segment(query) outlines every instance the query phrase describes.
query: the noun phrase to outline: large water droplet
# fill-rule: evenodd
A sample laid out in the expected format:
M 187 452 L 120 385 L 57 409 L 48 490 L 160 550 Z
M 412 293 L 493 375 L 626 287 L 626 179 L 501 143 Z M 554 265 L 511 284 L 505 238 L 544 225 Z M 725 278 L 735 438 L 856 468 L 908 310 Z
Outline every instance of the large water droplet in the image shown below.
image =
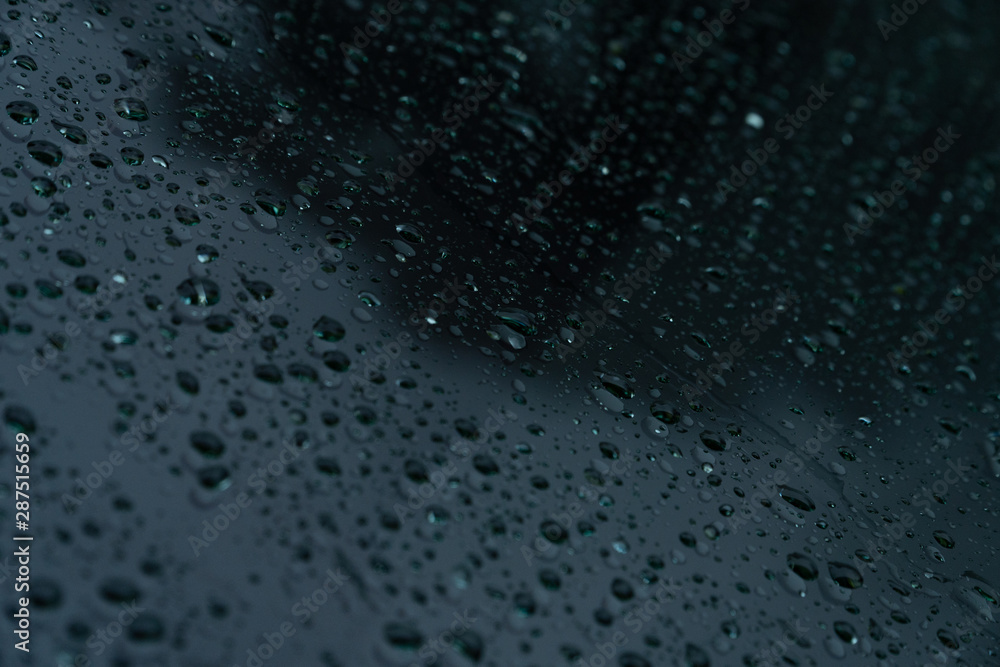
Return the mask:
M 828 570 L 831 578 L 840 586 L 847 589 L 856 589 L 861 587 L 863 583 L 863 579 L 861 573 L 855 568 L 849 564 L 837 562 L 830 562 L 828 565 Z
M 53 167 L 59 166 L 63 160 L 63 153 L 56 145 L 48 141 L 42 140 L 28 142 L 27 148 L 29 155 L 43 164 Z
M 6 107 L 7 114 L 16 122 L 23 125 L 30 125 L 35 123 L 40 115 L 37 106 L 27 101 L 19 100 L 7 104 Z
M 116 99 L 114 102 L 114 111 L 123 119 L 140 122 L 149 120 L 149 113 L 145 103 L 138 99 L 130 97 Z
M 344 325 L 336 319 L 326 316 L 322 316 L 317 320 L 313 326 L 313 332 L 316 337 L 328 342 L 335 342 L 341 340 L 344 336 L 346 332 Z
M 193 278 L 183 281 L 177 288 L 177 293 L 185 304 L 206 307 L 218 303 L 221 294 L 218 285 L 214 282 L 205 278 Z
M 804 492 L 781 484 L 778 488 L 780 497 L 794 507 L 804 511 L 812 511 L 816 509 L 816 505 Z

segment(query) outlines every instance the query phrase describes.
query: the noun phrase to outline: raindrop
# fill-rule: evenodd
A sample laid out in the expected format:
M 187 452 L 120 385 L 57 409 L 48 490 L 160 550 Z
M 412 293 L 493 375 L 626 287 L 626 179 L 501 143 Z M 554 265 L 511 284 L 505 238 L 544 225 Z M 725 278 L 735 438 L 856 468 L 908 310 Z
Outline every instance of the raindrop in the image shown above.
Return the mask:
M 219 458 L 225 450 L 225 445 L 219 437 L 208 431 L 195 431 L 190 436 L 190 441 L 193 448 L 206 458 L 213 459 Z
M 711 667 L 710 658 L 704 649 L 692 643 L 687 643 L 685 647 L 685 667 Z M 636 663 L 635 667 L 642 665 L 648 666 L 650 664 L 644 660 L 642 663 Z
M 196 212 L 196 211 L 186 206 L 178 204 L 174 209 L 174 216 L 182 224 L 190 226 L 198 224 L 200 222 L 200 218 Z
M 328 316 L 322 316 L 313 324 L 313 335 L 320 339 L 329 342 L 336 342 L 342 339 L 345 335 L 346 331 L 344 325 L 339 321 Z
M 206 278 L 192 278 L 184 281 L 178 286 L 176 291 L 186 305 L 204 306 L 210 306 L 215 305 L 219 301 L 221 294 L 219 287 L 216 283 Z
M 809 557 L 800 553 L 792 553 L 787 556 L 786 561 L 789 568 L 804 580 L 809 581 L 817 579 L 819 573 L 818 569 L 813 560 Z
M 205 31 L 213 41 L 222 46 L 229 48 L 233 47 L 235 44 L 235 38 L 230 32 L 219 26 L 208 24 L 204 26 Z
M 11 405 L 4 410 L 4 421 L 10 430 L 17 432 L 23 432 L 30 436 L 34 434 L 36 429 L 36 422 L 32 413 L 24 407 L 16 405 Z
M 851 565 L 838 562 L 830 562 L 828 565 L 828 570 L 831 578 L 840 586 L 847 589 L 856 589 L 862 587 L 863 579 L 859 571 Z
M 700 434 L 700 438 L 703 444 L 710 450 L 719 452 L 726 451 L 729 447 L 729 443 L 723 436 L 711 431 L 704 431 Z
M 196 256 L 199 262 L 205 264 L 213 262 L 219 258 L 220 254 L 216 248 L 207 244 L 199 244 L 196 249 Z
M 518 333 L 527 336 L 537 334 L 537 329 L 533 323 L 533 317 L 528 313 L 519 309 L 505 309 L 495 313 L 505 324 Z
M 816 505 L 804 492 L 785 485 L 779 485 L 778 488 L 780 497 L 794 507 L 804 511 L 812 511 L 816 509 Z
M 43 164 L 53 167 L 59 166 L 63 160 L 63 153 L 56 145 L 48 141 L 42 140 L 35 140 L 28 143 L 27 147 L 29 155 Z
M 92 165 L 100 169 L 110 169 L 113 165 L 112 159 L 103 154 L 96 152 L 90 154 L 89 159 Z
M 26 55 L 20 55 L 13 58 L 12 63 L 16 66 L 29 71 L 37 71 L 38 68 L 36 62 L 30 57 Z
M 35 123 L 39 116 L 38 108 L 34 104 L 24 101 L 14 101 L 6 105 L 7 114 L 16 122 L 23 125 L 30 125 Z
M 858 634 L 857 633 L 851 624 L 845 621 L 836 621 L 834 624 L 834 631 L 841 640 L 849 644 L 857 644 L 859 640 Z
M 650 408 L 652 416 L 664 423 L 670 425 L 676 424 L 679 420 L 680 414 L 675 406 L 661 403 L 659 404 L 655 404 Z
M 125 147 L 120 150 L 123 161 L 127 164 L 133 166 L 137 166 L 142 164 L 144 160 L 144 156 L 143 152 L 136 148 L 132 147 Z
M 149 120 L 149 113 L 145 104 L 140 100 L 130 97 L 116 99 L 114 102 L 114 110 L 118 116 L 124 119 L 140 122 Z
M 400 224 L 396 226 L 396 230 L 404 240 L 413 243 L 424 243 L 424 237 L 416 227 L 410 224 Z
M 950 549 L 955 548 L 955 541 L 944 531 L 938 530 L 933 533 L 934 540 L 943 547 Z
M 62 123 L 53 119 L 52 124 L 57 130 L 61 134 L 72 143 L 79 145 L 87 144 L 89 140 L 87 133 L 80 127 Z
M 260 208 L 267 213 L 275 217 L 280 217 L 284 215 L 286 211 L 287 204 L 271 191 L 263 189 L 259 189 L 254 193 L 255 201 Z

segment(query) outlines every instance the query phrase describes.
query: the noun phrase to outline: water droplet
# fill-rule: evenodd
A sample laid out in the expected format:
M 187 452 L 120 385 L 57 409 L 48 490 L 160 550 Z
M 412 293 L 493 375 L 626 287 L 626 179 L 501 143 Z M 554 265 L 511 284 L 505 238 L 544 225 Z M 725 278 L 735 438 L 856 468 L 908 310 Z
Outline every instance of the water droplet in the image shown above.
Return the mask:
M 62 162 L 64 157 L 62 151 L 54 144 L 48 141 L 42 140 L 36 140 L 28 143 L 27 148 L 29 155 L 43 164 L 53 167 L 59 166 Z
M 87 133 L 82 128 L 53 120 L 52 124 L 57 130 L 61 134 L 72 143 L 79 145 L 87 144 L 89 140 Z
M 124 119 L 140 122 L 149 120 L 149 113 L 145 103 L 138 99 L 129 97 L 119 98 L 114 101 L 114 110 L 118 116 Z
M 184 281 L 178 286 L 176 291 L 185 304 L 205 307 L 214 305 L 219 301 L 221 294 L 219 287 L 216 283 L 206 278 L 192 278 Z
M 203 27 L 205 31 L 213 41 L 222 46 L 229 48 L 233 47 L 235 44 L 235 37 L 227 30 L 219 26 L 207 24 Z
M 19 100 L 7 104 L 6 107 L 7 114 L 16 122 L 23 125 L 30 125 L 35 123 L 40 115 L 37 106 L 27 101 Z
M 852 645 L 858 643 L 859 640 L 858 635 L 853 626 L 845 621 L 836 621 L 834 624 L 834 631 L 841 640 Z
M 795 508 L 805 511 L 812 511 L 816 509 L 815 503 L 804 492 L 785 485 L 778 485 L 779 496 Z
M 213 459 L 219 458 L 225 450 L 225 446 L 222 440 L 214 434 L 208 431 L 195 431 L 190 436 L 190 441 L 192 446 L 201 454 L 206 458 Z
M 30 57 L 26 55 L 20 55 L 13 58 L 12 63 L 16 66 L 29 71 L 37 71 L 38 68 L 36 62 Z
M 840 587 L 848 589 L 856 589 L 861 587 L 863 583 L 863 579 L 861 573 L 855 568 L 849 564 L 837 562 L 831 562 L 827 564 L 830 576 Z
M 711 662 L 709 657 L 705 650 L 698 646 L 692 643 L 687 643 L 685 647 L 685 667 L 711 667 Z M 634 667 L 640 667 L 641 664 L 645 667 L 651 667 L 647 661 L 644 660 L 640 663 L 635 663 Z
M 132 147 L 123 147 L 120 152 L 123 160 L 126 164 L 133 166 L 137 166 L 142 164 L 144 160 L 144 154 L 139 149 Z
M 728 450 L 729 444 L 725 437 L 712 431 L 704 431 L 700 434 L 700 438 L 703 444 L 710 450 L 720 452 Z
M 679 420 L 680 414 L 676 407 L 668 404 L 661 403 L 655 404 L 650 408 L 652 416 L 664 423 L 668 425 L 675 425 Z
M 611 394 L 620 399 L 631 399 L 634 395 L 634 390 L 630 384 L 624 379 L 616 375 L 606 375 L 601 378 L 601 383 L 604 388 L 608 390 Z
M 404 240 L 413 243 L 424 243 L 424 237 L 416 227 L 410 224 L 400 224 L 396 226 L 396 230 Z
M 200 218 L 195 209 L 179 204 L 175 206 L 174 211 L 175 218 L 182 224 L 190 226 L 198 224 L 200 222 Z
M 66 265 L 75 268 L 81 268 L 86 265 L 86 261 L 83 255 L 76 251 L 69 249 L 62 249 L 57 252 L 57 258 Z
M 346 332 L 344 325 L 339 321 L 333 318 L 326 316 L 322 316 L 317 320 L 313 326 L 313 334 L 320 339 L 329 342 L 336 342 L 342 339 Z
M 809 581 L 815 580 L 819 575 L 819 569 L 811 558 L 801 553 L 792 553 L 787 556 L 786 561 L 789 568 L 804 580 Z
M 946 548 L 951 549 L 955 548 L 955 541 L 944 531 L 938 530 L 933 532 L 933 537 L 937 543 Z
M 4 421 L 8 428 L 15 432 L 23 432 L 30 436 L 34 434 L 36 430 L 36 422 L 34 416 L 28 409 L 18 405 L 11 405 L 4 410 Z
M 260 208 L 267 213 L 275 217 L 280 217 L 284 215 L 286 211 L 287 204 L 276 195 L 268 190 L 260 189 L 254 192 L 255 201 Z
M 342 230 L 335 230 L 326 233 L 325 238 L 332 246 L 343 249 L 347 248 L 354 242 L 355 238 L 353 234 Z
M 36 195 L 46 198 L 50 197 L 58 191 L 57 187 L 54 182 L 47 178 L 43 177 L 36 177 L 31 180 L 31 186 Z

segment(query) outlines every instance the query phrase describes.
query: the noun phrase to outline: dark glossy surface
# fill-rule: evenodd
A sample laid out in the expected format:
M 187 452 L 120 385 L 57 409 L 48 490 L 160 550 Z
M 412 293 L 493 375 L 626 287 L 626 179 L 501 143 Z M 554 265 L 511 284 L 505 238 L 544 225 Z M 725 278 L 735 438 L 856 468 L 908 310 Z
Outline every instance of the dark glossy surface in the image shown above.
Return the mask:
M 913 16 L 873 3 L 562 3 L 400 3 L 373 40 L 359 40 L 373 9 L 360 3 L 226 3 L 28 3 L 8 6 L 0 40 L 0 278 L 2 460 L 12 465 L 16 432 L 31 440 L 32 653 L 14 651 L 10 613 L 0 647 L 3 665 L 694 665 L 991 665 L 998 664 L 997 489 L 1000 478 L 997 267 L 996 9 L 961 2 L 915 3 Z M 4 608 L 14 613 L 13 557 L 0 563 Z M 13 486 L 1 486 L 0 518 L 13 527 Z

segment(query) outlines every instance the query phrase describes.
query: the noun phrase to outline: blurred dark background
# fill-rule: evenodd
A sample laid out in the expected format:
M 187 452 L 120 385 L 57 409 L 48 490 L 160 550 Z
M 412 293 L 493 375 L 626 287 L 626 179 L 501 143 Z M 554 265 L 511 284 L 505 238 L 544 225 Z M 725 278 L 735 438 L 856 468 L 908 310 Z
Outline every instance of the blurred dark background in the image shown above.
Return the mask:
M 955 1 L 923 4 L 891 33 L 892 3 L 624 3 L 560 4 L 407 3 L 364 48 L 341 48 L 379 7 L 359 3 L 228 3 L 17 3 L 4 14 L 0 188 L 0 348 L 5 455 L 21 431 L 32 441 L 32 654 L 0 643 L 0 664 L 53 665 L 651 665 L 990 665 L 998 662 L 997 502 L 997 287 L 990 280 L 899 370 L 887 361 L 997 251 L 996 8 Z M 616 114 L 628 125 L 531 224 L 517 215 Z M 721 202 L 718 184 L 772 137 L 780 146 L 745 184 Z M 449 135 L 401 186 L 385 187 L 401 158 L 443 126 Z M 443 115 L 489 75 L 502 85 L 456 128 Z M 961 137 L 915 182 L 903 170 L 949 126 Z M 691 399 L 682 390 L 738 342 L 746 347 L 708 392 Z M 680 72 L 673 57 L 728 8 L 736 17 Z M 861 236 L 844 231 L 898 179 L 907 189 Z M 834 94 L 788 139 L 777 124 L 823 85 Z M 744 329 L 790 287 L 801 297 L 753 341 Z M 671 258 L 626 297 L 616 287 L 644 264 L 653 246 Z M 13 572 L 0 554 L 4 609 L 14 611 Z M 146 121 L 118 114 L 127 97 L 145 104 Z M 4 481 L 0 516 L 13 523 L 13 487 Z M 128 603 L 143 609 L 117 635 L 114 624 Z M 451 285 L 463 286 L 457 302 L 432 307 Z M 453 638 L 455 616 L 476 619 Z M 91 310 L 86 299 L 113 293 Z

